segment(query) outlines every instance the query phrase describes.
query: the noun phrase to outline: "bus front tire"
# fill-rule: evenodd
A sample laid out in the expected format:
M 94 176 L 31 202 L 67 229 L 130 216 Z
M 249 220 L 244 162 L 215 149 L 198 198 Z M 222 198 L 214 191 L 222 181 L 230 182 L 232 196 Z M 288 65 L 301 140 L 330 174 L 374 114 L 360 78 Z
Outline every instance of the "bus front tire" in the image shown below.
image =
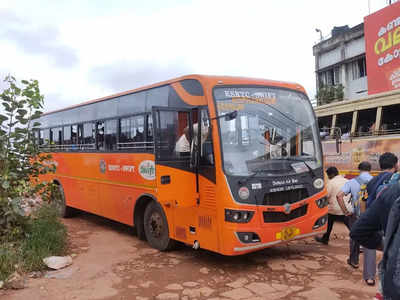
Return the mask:
M 151 201 L 147 206 L 145 210 L 144 217 L 144 229 L 147 241 L 152 247 L 157 249 L 161 251 L 167 251 L 172 249 L 175 245 L 175 241 L 169 237 L 169 232 L 168 223 L 166 217 L 162 208 L 156 201 Z

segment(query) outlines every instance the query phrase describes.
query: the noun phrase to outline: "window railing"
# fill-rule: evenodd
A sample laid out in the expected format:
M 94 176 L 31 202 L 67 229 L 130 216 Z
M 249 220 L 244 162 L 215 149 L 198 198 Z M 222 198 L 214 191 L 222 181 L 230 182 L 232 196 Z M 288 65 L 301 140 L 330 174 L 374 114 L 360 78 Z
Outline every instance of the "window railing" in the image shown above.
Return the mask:
M 96 144 L 92 143 L 90 144 L 51 144 L 39 145 L 39 149 L 43 151 L 49 152 L 60 151 L 69 151 L 88 150 L 95 150 L 96 148 Z
M 154 148 L 154 142 L 146 142 L 142 141 L 144 142 L 133 142 L 117 143 L 117 150 L 121 150 L 136 149 L 149 149 Z
M 362 137 L 375 136 L 380 135 L 378 136 L 387 135 L 400 134 L 400 128 L 396 129 L 384 130 L 379 130 L 364 132 L 354 132 L 350 134 L 351 133 L 343 133 L 341 136 L 342 139 L 351 138 Z M 325 140 L 334 139 L 336 138 L 336 136 L 330 134 L 329 130 L 321 130 L 320 133 L 321 140 Z

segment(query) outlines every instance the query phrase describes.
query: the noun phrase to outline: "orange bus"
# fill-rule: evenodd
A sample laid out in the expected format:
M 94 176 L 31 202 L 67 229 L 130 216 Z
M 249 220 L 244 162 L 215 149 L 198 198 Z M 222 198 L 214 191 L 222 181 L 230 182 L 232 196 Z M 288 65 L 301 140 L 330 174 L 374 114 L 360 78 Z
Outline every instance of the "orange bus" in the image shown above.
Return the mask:
M 304 89 L 297 84 L 249 78 L 190 75 L 106 97 L 45 114 L 40 118 L 41 128 L 36 134 L 40 148 L 51 153 L 57 168 L 56 173 L 45 177 L 58 185 L 64 200 L 63 214 L 68 215 L 72 209 L 82 210 L 127 224 L 135 227 L 139 238 L 147 240 L 152 247 L 161 250 L 171 249 L 175 241 L 227 255 L 239 255 L 291 240 L 313 236 L 326 230 L 327 204 L 323 173 L 321 148 L 315 116 Z
M 315 110 L 318 120 L 322 142 L 324 161 L 325 166 L 336 166 L 342 174 L 349 178 L 354 177 L 358 175 L 358 164 L 362 161 L 369 161 L 372 166 L 372 175 L 376 175 L 380 172 L 379 165 L 379 156 L 385 152 L 391 152 L 400 158 L 400 90 L 388 92 L 369 96 L 365 98 L 354 100 L 336 102 L 316 107 Z

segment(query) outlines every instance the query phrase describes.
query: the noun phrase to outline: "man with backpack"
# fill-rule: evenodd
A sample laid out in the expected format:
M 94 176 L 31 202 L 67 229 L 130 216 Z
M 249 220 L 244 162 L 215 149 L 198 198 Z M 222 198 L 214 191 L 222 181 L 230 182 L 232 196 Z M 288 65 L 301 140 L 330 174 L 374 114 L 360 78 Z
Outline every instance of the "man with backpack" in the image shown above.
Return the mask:
M 393 153 L 387 152 L 382 154 L 379 158 L 379 165 L 382 172 L 371 180 L 366 187 L 367 191 L 367 197 L 364 204 L 367 210 L 369 208 L 376 198 L 377 194 L 378 194 L 389 185 L 392 177 L 393 173 L 397 171 L 397 165 L 398 159 Z M 364 248 L 364 260 L 363 277 L 365 281 L 368 285 L 375 285 L 376 267 L 376 250 L 372 249 Z M 364 214 L 364 211 L 360 212 Z M 360 205 L 363 207 L 363 204 Z
M 369 173 L 371 169 L 371 165 L 368 161 L 363 161 L 357 166 L 360 172 L 359 176 L 352 179 L 345 183 L 340 192 L 337 196 L 338 203 L 344 214 L 348 219 L 350 230 L 357 219 L 360 215 L 360 200 L 359 202 L 361 187 L 366 184 L 373 178 Z M 350 238 L 350 254 L 347 263 L 354 268 L 358 268 L 359 264 L 359 260 L 360 246 L 358 242 Z M 344 197 L 351 193 L 352 199 L 351 197 L 353 213 L 347 209 L 344 201 Z
M 375 249 L 379 250 L 384 249 L 383 258 L 379 265 L 379 274 L 382 287 L 383 296 L 378 292 L 375 299 L 396 300 L 400 299 L 400 206 L 400 182 L 398 181 L 389 185 L 378 195 L 376 199 L 354 225 L 350 233 L 350 237 L 368 249 Z M 384 233 L 385 237 L 383 246 L 383 241 L 382 230 Z
M 377 193 L 379 193 L 386 183 L 387 184 L 393 173 L 397 172 L 398 166 L 398 160 L 397 156 L 390 152 L 384 152 L 379 158 L 379 165 L 382 172 L 376 176 L 368 183 L 367 187 L 368 197 L 366 201 L 366 206 L 369 207 L 376 197 Z

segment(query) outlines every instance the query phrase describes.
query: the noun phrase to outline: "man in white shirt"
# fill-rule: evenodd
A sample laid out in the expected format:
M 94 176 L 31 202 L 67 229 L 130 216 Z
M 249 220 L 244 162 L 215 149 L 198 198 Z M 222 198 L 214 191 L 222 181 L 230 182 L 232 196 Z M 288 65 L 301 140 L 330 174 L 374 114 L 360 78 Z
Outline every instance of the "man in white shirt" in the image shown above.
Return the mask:
M 189 138 L 190 140 L 189 132 L 189 128 L 187 127 L 184 128 L 184 132 L 182 135 L 178 140 L 176 143 L 175 148 L 175 152 L 181 153 L 186 152 L 190 152 L 190 147 Z
M 346 217 L 343 212 L 339 205 L 336 197 L 340 192 L 342 188 L 348 180 L 339 174 L 337 167 L 329 167 L 326 171 L 329 180 L 327 183 L 327 195 L 329 204 L 328 205 L 328 221 L 327 232 L 321 237 L 316 237 L 315 240 L 319 242 L 324 244 L 328 244 L 330 236 L 333 226 L 334 222 L 339 220 L 344 222 L 347 225 L 344 221 L 345 217 Z M 351 195 L 348 195 L 346 201 L 349 201 Z
M 182 135 L 178 140 L 176 143 L 175 148 L 175 152 L 180 153 L 187 153 L 191 151 L 191 146 L 189 140 L 190 140 L 189 129 L 188 127 L 185 127 Z M 208 128 L 207 128 L 203 126 L 201 128 L 201 143 L 202 145 L 207 138 L 208 134 Z M 196 123 L 194 124 L 193 125 L 193 132 L 195 142 L 197 140 L 198 130 L 198 124 Z

